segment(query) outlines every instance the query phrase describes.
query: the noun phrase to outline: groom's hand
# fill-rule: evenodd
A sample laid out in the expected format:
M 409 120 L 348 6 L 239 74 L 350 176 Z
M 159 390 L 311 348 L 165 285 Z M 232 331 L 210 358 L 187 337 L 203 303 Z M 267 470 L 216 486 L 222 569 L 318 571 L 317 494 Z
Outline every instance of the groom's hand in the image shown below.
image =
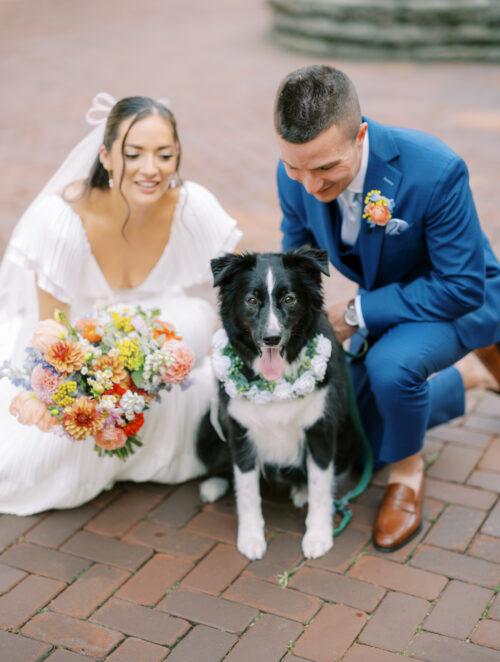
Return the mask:
M 357 327 L 347 325 L 344 318 L 344 313 L 350 300 L 347 300 L 331 306 L 328 310 L 328 316 L 340 343 L 351 337 L 357 331 Z

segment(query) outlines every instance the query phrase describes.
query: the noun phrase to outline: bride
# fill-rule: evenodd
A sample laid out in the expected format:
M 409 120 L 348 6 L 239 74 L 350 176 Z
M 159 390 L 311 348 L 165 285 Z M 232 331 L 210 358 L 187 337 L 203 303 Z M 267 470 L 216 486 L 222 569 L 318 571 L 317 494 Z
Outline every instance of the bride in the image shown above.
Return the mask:
M 17 391 L 6 379 L 0 380 L 0 513 L 25 515 L 53 508 L 71 508 L 83 503 L 120 480 L 178 483 L 200 475 L 204 470 L 193 449 L 198 422 L 208 408 L 214 386 L 207 357 L 216 321 L 211 289 L 210 259 L 234 248 L 241 235 L 235 223 L 210 192 L 198 184 L 180 179 L 181 146 L 173 113 L 161 102 L 145 97 L 127 97 L 112 105 L 108 116 L 73 151 L 18 223 L 8 246 L 0 272 L 0 363 L 7 358 L 19 366 L 37 320 L 52 317 L 55 309 L 62 309 L 73 319 L 90 312 L 95 303 L 123 303 L 161 309 L 162 320 L 171 321 L 198 358 L 192 373 L 193 385 L 185 391 L 174 389 L 149 409 L 141 435 L 144 445 L 125 462 L 115 457 L 98 458 L 91 440 L 73 443 L 54 434 L 42 433 L 38 428 L 22 426 L 8 413 L 9 404 Z M 98 94 L 87 119 L 96 123 L 96 111 L 105 111 L 112 98 Z

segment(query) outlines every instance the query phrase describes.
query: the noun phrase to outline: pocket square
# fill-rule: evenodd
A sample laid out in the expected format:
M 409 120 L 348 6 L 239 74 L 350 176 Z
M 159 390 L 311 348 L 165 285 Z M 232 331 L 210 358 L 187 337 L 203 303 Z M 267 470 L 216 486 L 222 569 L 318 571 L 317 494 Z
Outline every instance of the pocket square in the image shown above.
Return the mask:
M 407 230 L 409 226 L 407 222 L 401 219 L 395 218 L 391 218 L 385 227 L 385 233 L 389 235 L 398 235 Z

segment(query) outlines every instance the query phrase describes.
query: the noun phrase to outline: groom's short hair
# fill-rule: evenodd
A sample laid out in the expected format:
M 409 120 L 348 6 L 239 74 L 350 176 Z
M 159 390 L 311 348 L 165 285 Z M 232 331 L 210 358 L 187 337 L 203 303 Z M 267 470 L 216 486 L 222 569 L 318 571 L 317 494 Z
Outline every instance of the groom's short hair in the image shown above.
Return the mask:
M 285 141 L 293 143 L 304 143 L 315 138 L 323 131 L 335 124 L 345 128 L 347 134 L 354 139 L 358 132 L 361 121 L 361 113 L 358 97 L 353 83 L 342 71 L 326 65 L 310 65 L 289 73 L 279 86 L 275 103 L 274 118 L 276 131 Z

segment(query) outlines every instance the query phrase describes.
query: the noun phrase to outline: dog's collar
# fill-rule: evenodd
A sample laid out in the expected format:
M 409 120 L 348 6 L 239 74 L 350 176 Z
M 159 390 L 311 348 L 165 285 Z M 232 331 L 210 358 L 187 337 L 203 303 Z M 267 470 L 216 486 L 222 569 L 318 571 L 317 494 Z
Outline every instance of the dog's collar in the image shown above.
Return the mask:
M 222 383 L 227 394 L 232 398 L 244 398 L 259 404 L 301 398 L 313 392 L 318 382 L 323 380 L 332 349 L 331 341 L 322 334 L 317 334 L 301 351 L 297 359 L 287 369 L 282 377 L 275 381 L 269 381 L 258 377 L 249 381 L 242 372 L 243 362 L 230 344 L 225 329 L 220 329 L 214 334 L 213 343 L 212 365 L 217 379 Z

